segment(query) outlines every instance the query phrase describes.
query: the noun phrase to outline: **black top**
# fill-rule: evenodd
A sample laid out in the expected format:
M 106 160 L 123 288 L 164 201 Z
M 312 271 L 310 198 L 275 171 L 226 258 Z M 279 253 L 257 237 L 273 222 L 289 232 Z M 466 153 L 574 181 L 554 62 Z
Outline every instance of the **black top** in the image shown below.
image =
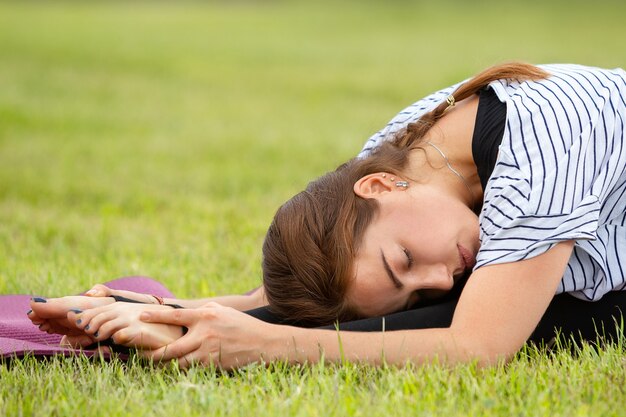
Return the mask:
M 484 191 L 488 180 L 491 175 L 494 168 L 498 154 L 498 149 L 503 137 L 506 120 L 506 104 L 500 101 L 491 87 L 486 87 L 479 92 L 479 102 L 476 116 L 475 125 L 472 141 L 472 152 L 474 161 L 476 165 L 483 190 Z

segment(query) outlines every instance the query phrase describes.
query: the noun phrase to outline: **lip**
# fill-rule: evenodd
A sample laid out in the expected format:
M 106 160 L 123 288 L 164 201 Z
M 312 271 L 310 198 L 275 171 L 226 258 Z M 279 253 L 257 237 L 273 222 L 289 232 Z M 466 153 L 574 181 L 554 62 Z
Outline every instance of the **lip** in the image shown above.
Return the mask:
M 457 246 L 460 256 L 462 263 L 463 270 L 466 271 L 470 270 L 475 266 L 476 262 L 476 260 L 474 256 L 465 248 L 462 245 L 458 244 Z

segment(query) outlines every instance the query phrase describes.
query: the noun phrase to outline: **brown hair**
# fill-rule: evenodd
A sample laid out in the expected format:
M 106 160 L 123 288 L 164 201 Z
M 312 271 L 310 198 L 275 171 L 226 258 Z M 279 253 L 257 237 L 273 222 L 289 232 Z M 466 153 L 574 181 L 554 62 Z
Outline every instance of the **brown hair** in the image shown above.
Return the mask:
M 444 114 L 449 104 L 445 101 L 396 134 L 392 140 L 384 142 L 367 158 L 355 158 L 308 184 L 307 188 L 293 197 L 279 208 L 268 230 L 263 247 L 263 283 L 271 311 L 278 316 L 301 325 L 320 325 L 329 324 L 336 320 L 351 320 L 358 317 L 358 312 L 348 303 L 346 295 L 353 278 L 353 262 L 366 229 L 378 212 L 377 200 L 361 198 L 354 193 L 353 186 L 363 176 L 377 172 L 387 172 L 397 175 L 401 175 L 409 160 L 410 151 L 416 148 L 425 134 Z M 503 79 L 527 80 L 545 78 L 548 74 L 540 68 L 524 63 L 508 63 L 489 68 L 462 84 L 453 94 L 455 101 L 460 101 L 473 95 L 493 81 Z

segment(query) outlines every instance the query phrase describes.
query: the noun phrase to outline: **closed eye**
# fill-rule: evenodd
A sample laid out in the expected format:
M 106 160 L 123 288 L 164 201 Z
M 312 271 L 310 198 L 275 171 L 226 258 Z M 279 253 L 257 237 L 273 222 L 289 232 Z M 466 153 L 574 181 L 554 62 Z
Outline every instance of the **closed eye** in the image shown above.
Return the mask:
M 410 269 L 412 267 L 413 263 L 413 259 L 412 255 L 408 249 L 404 248 L 403 247 L 403 252 L 404 252 L 407 258 L 408 264 L 408 269 Z

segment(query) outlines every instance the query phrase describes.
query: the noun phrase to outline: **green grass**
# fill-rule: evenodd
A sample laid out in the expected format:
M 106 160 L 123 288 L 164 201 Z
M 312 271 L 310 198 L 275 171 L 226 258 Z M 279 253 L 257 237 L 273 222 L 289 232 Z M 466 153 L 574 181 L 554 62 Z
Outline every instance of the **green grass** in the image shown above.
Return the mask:
M 155 3 L 0 3 L 0 293 L 68 294 L 119 276 L 142 274 L 156 277 L 180 297 L 202 297 L 246 290 L 260 283 L 260 245 L 275 208 L 310 180 L 356 154 L 365 139 L 401 109 L 424 94 L 468 76 L 490 64 L 517 58 L 534 62 L 574 62 L 607 67 L 625 66 L 626 6 L 621 2 L 512 3 L 502 2 L 283 2 Z M 622 345 L 596 351 L 587 347 L 575 357 L 564 351 L 553 355 L 530 351 L 508 366 L 479 371 L 472 367 L 375 368 L 354 365 L 299 367 L 250 367 L 229 376 L 205 370 L 152 369 L 139 364 L 59 358 L 42 362 L 29 359 L 0 366 L 0 414 L 5 415 L 275 415 L 548 415 L 553 416 L 624 415 L 626 376 Z
M 117 361 L 109 363 L 78 358 L 37 361 L 30 358 L 13 362 L 9 369 L 1 368 L 0 407 L 8 415 L 63 415 L 202 416 L 206 415 L 251 416 L 310 416 L 433 415 L 442 416 L 459 415 L 476 416 L 491 415 L 514 416 L 622 416 L 625 383 L 623 346 L 610 346 L 599 352 L 586 346 L 575 357 L 563 350 L 548 356 L 532 349 L 520 355 L 511 365 L 480 370 L 471 365 L 448 368 L 437 366 L 394 368 L 377 368 L 353 364 L 337 365 L 290 366 L 276 364 L 269 367 L 251 366 L 231 374 L 218 373 L 211 369 L 194 368 L 187 372 L 181 372 L 173 366 L 156 369 L 144 366 L 133 360 L 127 364 Z

